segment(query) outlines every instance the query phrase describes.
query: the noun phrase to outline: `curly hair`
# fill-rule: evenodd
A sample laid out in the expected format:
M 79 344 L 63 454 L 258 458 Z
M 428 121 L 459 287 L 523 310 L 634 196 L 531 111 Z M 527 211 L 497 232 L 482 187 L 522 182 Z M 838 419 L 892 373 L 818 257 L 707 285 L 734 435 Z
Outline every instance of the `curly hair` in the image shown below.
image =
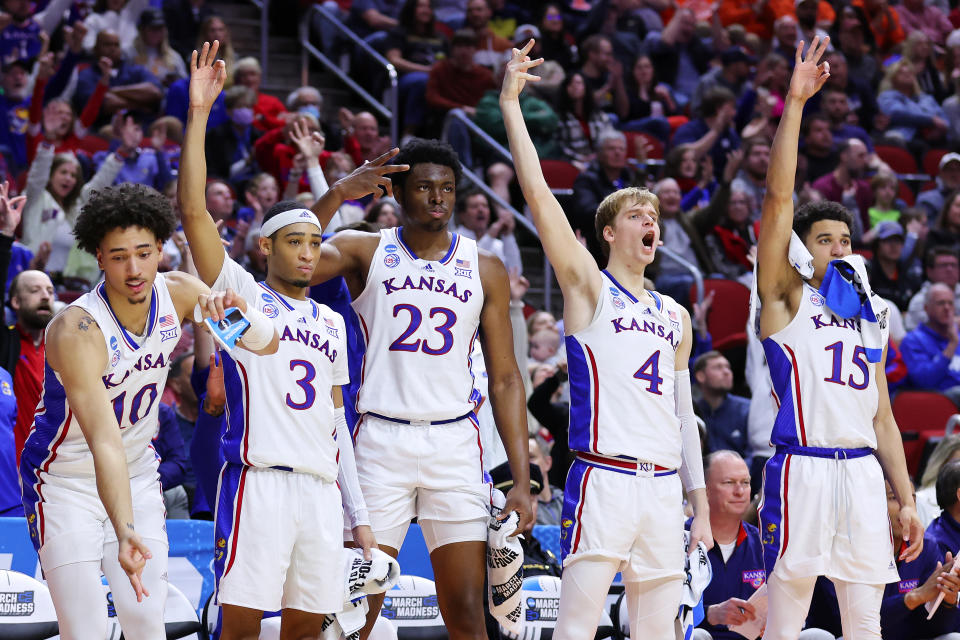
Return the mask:
M 454 174 L 454 183 L 459 183 L 462 174 L 460 161 L 457 153 L 450 144 L 444 141 L 433 139 L 411 138 L 401 149 L 398 155 L 392 160 L 392 164 L 408 164 L 412 169 L 415 165 L 427 163 L 450 167 Z M 406 180 L 410 171 L 389 174 L 396 191 L 403 192 Z
M 164 242 L 171 236 L 177 225 L 176 217 L 167 198 L 154 189 L 140 184 L 126 183 L 92 192 L 87 202 L 83 207 L 79 215 L 73 231 L 80 248 L 94 255 L 104 237 L 110 232 L 118 228 L 140 227 L 150 230 L 158 241 Z
M 815 222 L 823 220 L 833 220 L 845 223 L 849 229 L 853 230 L 853 216 L 844 206 L 839 203 L 831 201 L 818 201 L 804 204 L 796 210 L 793 223 L 793 230 L 802 241 L 806 242 L 806 238 Z

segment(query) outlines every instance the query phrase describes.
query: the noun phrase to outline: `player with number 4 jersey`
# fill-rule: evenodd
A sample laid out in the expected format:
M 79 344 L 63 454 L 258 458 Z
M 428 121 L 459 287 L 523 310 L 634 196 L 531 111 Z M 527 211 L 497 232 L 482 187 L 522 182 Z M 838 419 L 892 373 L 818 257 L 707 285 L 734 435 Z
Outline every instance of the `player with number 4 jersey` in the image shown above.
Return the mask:
M 277 202 L 263 217 L 258 248 L 267 258 L 267 278 L 260 283 L 225 253 L 215 222 L 205 208 L 205 180 L 204 135 L 211 106 L 222 89 L 225 74 L 224 63 L 216 60 L 217 42 L 194 53 L 191 63 L 190 103 L 179 186 L 183 225 L 199 276 L 216 290 L 234 288 L 252 308 L 269 320 L 280 338 L 276 355 L 258 362 L 238 350 L 222 353 L 227 401 L 227 429 L 221 441 L 225 460 L 218 486 L 214 567 L 217 580 L 215 597 L 223 612 L 221 639 L 257 637 L 263 612 L 281 609 L 283 637 L 319 637 L 324 615 L 340 611 L 343 605 L 342 573 L 345 557 L 341 539 L 345 520 L 367 554 L 374 544 L 364 500 L 357 481 L 352 443 L 344 414 L 341 386 L 349 382 L 344 318 L 307 297 L 309 281 L 320 255 L 322 225 L 311 211 L 292 201 Z M 372 170 L 363 170 L 358 178 L 361 182 Z

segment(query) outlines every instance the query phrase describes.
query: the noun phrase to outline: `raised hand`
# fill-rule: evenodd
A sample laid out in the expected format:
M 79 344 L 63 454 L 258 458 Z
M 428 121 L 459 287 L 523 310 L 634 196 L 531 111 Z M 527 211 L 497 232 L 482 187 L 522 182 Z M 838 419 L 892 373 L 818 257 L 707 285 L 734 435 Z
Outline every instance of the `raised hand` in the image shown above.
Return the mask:
M 384 194 L 393 197 L 392 183 L 387 174 L 409 170 L 409 165 L 389 165 L 385 163 L 399 153 L 399 148 L 393 148 L 370 162 L 366 162 L 351 173 L 338 181 L 330 188 L 339 190 L 344 200 L 358 199 L 372 193 L 376 200 Z
M 506 65 L 500 97 L 501 100 L 517 100 L 527 81 L 535 82 L 539 81 L 540 77 L 528 72 L 534 67 L 544 63 L 543 57 L 532 61 L 528 55 L 536 42 L 532 39 L 521 49 L 513 48 L 511 60 Z
M 36 80 L 46 80 L 53 76 L 55 71 L 54 58 L 53 52 L 49 52 L 38 58 L 38 66 L 36 76 Z
M 190 66 L 189 101 L 190 108 L 210 109 L 221 92 L 226 78 L 225 64 L 223 60 L 217 60 L 216 56 L 219 48 L 219 41 L 214 40 L 212 44 L 205 42 L 200 51 L 194 50 L 191 56 Z
M 26 196 L 22 195 L 11 199 L 9 196 L 9 183 L 6 181 L 0 183 L 0 233 L 9 237 L 13 237 L 15 230 L 19 224 L 22 216 L 22 211 L 26 201 Z
M 325 144 L 325 138 L 321 132 L 312 132 L 307 128 L 302 120 L 298 119 L 293 122 L 290 137 L 291 141 L 309 163 L 311 159 L 318 159 L 324 150 Z
M 821 40 L 819 36 L 814 36 L 805 59 L 802 54 L 805 43 L 801 40 L 798 44 L 795 55 L 795 66 L 788 92 L 789 96 L 802 101 L 806 101 L 819 91 L 830 76 L 829 71 L 829 63 L 820 61 L 824 54 L 829 43 L 829 37 L 825 37 Z
M 111 59 L 107 57 L 100 57 L 97 64 L 101 72 L 101 81 L 105 84 L 109 82 L 113 68 L 113 63 Z
M 89 30 L 82 21 L 77 21 L 70 27 L 64 27 L 65 36 L 68 46 L 73 53 L 78 54 L 83 53 L 83 41 Z

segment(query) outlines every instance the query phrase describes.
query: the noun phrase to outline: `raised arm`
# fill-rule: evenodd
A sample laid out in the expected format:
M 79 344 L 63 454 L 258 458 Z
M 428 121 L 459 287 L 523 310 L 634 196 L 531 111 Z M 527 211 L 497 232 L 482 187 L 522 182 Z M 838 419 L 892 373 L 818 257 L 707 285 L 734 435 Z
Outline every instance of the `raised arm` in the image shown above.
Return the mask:
M 527 81 L 536 82 L 540 78 L 529 72 L 531 68 L 542 63 L 542 59 L 530 60 L 528 54 L 534 43 L 533 39 L 521 50 L 513 49 L 512 59 L 507 65 L 500 97 L 500 103 L 518 181 L 531 211 L 545 252 L 554 268 L 567 305 L 578 307 L 585 303 L 591 316 L 601 285 L 601 277 L 597 264 L 589 252 L 577 240 L 564 212 L 548 186 L 541 169 L 539 158 L 525 125 L 519 102 L 519 95 Z
M 823 85 L 829 77 L 829 64 L 819 62 L 830 39 L 814 37 L 805 60 L 802 56 L 803 42 L 798 43 L 795 56 L 795 66 L 783 112 L 772 146 L 766 181 L 766 192 L 763 203 L 758 249 L 758 292 L 764 306 L 777 301 L 784 301 L 792 289 L 799 285 L 799 276 L 789 264 L 788 254 L 793 222 L 793 192 L 797 161 L 797 151 L 803 106 Z
M 206 210 L 205 195 L 206 185 L 205 134 L 210 110 L 222 90 L 226 74 L 224 61 L 215 59 L 220 43 L 215 40 L 212 45 L 205 42 L 200 52 L 193 51 L 190 64 L 189 104 L 178 184 L 178 197 L 180 205 L 182 223 L 200 279 L 209 286 L 213 285 L 222 270 L 225 254 L 218 231 L 212 217 Z
M 58 375 L 65 391 L 67 399 L 91 452 L 94 463 L 97 491 L 116 534 L 119 544 L 119 562 L 128 576 L 139 601 L 147 594 L 140 579 L 146 561 L 152 555 L 135 530 L 129 474 L 119 425 L 101 376 L 107 365 L 107 355 L 103 334 L 92 316 L 84 309 L 70 308 L 57 318 L 47 330 L 45 345 L 46 362 Z

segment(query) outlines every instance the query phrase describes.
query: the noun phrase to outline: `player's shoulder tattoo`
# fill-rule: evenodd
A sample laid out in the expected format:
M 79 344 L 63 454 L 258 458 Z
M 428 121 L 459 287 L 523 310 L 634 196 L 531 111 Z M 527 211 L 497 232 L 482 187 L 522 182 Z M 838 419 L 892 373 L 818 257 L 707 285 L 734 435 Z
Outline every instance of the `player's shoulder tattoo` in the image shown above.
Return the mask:
M 77 321 L 77 328 L 82 331 L 87 332 L 91 326 L 96 324 L 95 320 L 87 313 L 83 313 Z

